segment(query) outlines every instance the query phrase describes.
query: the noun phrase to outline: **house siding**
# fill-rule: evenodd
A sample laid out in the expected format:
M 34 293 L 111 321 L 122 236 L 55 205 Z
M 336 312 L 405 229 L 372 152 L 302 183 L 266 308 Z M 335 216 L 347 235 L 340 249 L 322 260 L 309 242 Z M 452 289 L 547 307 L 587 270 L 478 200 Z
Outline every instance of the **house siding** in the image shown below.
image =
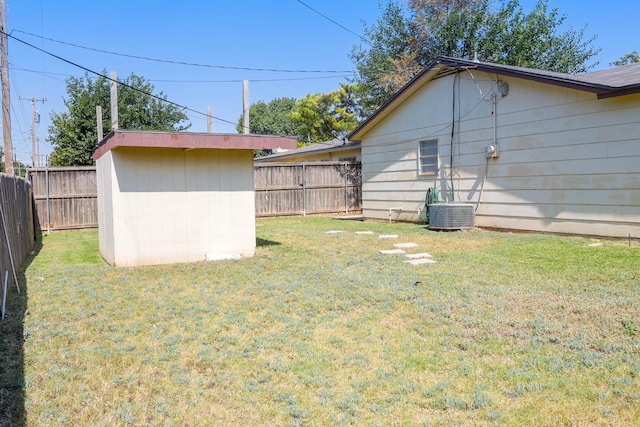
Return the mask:
M 640 235 L 640 94 L 599 100 L 593 94 L 521 79 L 496 76 L 480 72 L 462 72 L 456 78 L 452 75 L 431 81 L 391 112 L 362 138 L 363 178 L 363 215 L 368 218 L 388 219 L 390 208 L 403 208 L 395 217 L 400 220 L 414 221 L 419 219 L 417 211 L 423 207 L 427 188 L 436 186 L 445 201 L 477 203 L 476 226 L 623 237 Z M 426 139 L 439 139 L 439 175 L 422 177 L 418 173 L 418 141 Z M 490 96 L 496 77 L 509 84 L 509 93 L 503 98 L 499 97 L 495 109 Z M 487 161 L 484 150 L 493 140 L 495 118 L 500 157 Z M 451 123 L 455 120 L 453 144 Z M 451 103 L 455 96 L 455 112 Z

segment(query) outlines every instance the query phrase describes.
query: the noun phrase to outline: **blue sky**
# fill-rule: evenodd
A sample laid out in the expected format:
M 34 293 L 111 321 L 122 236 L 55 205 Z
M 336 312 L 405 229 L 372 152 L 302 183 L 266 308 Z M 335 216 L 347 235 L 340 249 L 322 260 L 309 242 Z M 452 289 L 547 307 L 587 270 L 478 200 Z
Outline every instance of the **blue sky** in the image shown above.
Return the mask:
M 235 133 L 235 126 L 224 121 L 236 122 L 242 111 L 242 79 L 250 80 L 250 103 L 282 97 L 300 98 L 310 93 L 327 92 L 335 89 L 348 78 L 354 67 L 348 55 L 358 40 L 354 34 L 329 21 L 296 0 L 271 0 L 166 2 L 142 0 L 100 2 L 72 0 L 7 0 L 8 28 L 11 35 L 93 71 L 115 70 L 122 79 L 133 73 L 147 79 L 172 101 L 203 113 L 188 112 L 193 132 L 206 132 L 206 106 L 213 108 L 215 132 Z M 47 154 L 52 150 L 47 141 L 50 112 L 65 112 L 63 100 L 66 96 L 65 77 L 84 75 L 82 70 L 10 38 L 9 54 L 12 107 L 12 130 L 14 150 L 19 160 L 31 164 L 31 104 L 19 98 L 46 98 L 48 102 L 36 104 L 42 118 L 37 130 L 42 154 Z M 606 3 L 549 0 L 549 6 L 568 16 L 566 23 L 577 29 L 588 23 L 587 36 L 597 35 L 594 45 L 602 48 L 596 69 L 609 68 L 608 64 L 626 53 L 640 49 L 635 29 L 640 11 L 638 0 L 612 0 Z M 380 14 L 377 0 L 303 0 L 306 4 L 359 35 L 363 33 L 363 22 L 374 23 Z M 75 47 L 71 44 L 129 55 L 213 66 L 203 67 L 164 63 L 108 54 Z M 333 71 L 320 73 L 259 71 L 244 69 L 223 69 L 216 66 L 301 71 Z M 530 11 L 536 0 L 520 0 L 525 12 Z

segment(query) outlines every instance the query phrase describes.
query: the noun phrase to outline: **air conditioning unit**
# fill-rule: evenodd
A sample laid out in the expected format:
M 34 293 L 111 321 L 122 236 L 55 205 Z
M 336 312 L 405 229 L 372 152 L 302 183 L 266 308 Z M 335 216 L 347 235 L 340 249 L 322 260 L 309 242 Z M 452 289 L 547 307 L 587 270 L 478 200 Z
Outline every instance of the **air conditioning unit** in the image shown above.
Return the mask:
M 429 223 L 428 228 L 435 230 L 454 230 L 465 229 L 474 227 L 474 216 L 475 210 L 474 205 L 467 203 L 439 203 L 428 205 L 429 213 Z

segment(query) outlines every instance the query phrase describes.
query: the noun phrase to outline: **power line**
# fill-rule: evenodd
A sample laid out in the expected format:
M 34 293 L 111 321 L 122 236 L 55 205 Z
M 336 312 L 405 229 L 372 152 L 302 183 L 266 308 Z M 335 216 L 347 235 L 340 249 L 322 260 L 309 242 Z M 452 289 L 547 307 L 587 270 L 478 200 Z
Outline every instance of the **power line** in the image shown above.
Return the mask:
M 207 114 L 190 108 L 148 92 L 139 89 L 125 83 L 114 80 L 110 77 L 78 64 L 45 50 L 31 44 L 1 30 L 0 31 L 1 34 L 5 34 L 9 37 L 25 45 L 42 52 L 59 60 L 81 69 L 85 71 L 105 79 L 108 81 L 114 81 L 114 82 L 130 89 L 144 94 L 153 98 L 191 112 L 208 117 L 210 117 Z M 213 119 L 236 126 L 236 122 L 231 121 L 217 117 L 211 116 Z
M 55 73 L 42 71 L 29 69 L 14 65 L 10 62 L 9 64 L 12 71 L 28 72 L 40 75 L 44 78 L 48 78 L 59 81 L 63 82 L 66 80 L 53 77 L 54 76 L 74 77 L 78 78 L 82 76 L 69 76 L 69 74 L 59 73 Z
M 358 34 L 334 20 L 315 9 L 307 4 L 300 0 L 295 0 L 299 3 L 308 8 L 317 14 L 343 29 L 359 38 L 362 41 L 367 44 L 370 44 L 368 40 L 367 40 L 362 36 Z
M 178 79 L 157 79 L 149 78 L 149 82 L 178 83 L 241 83 L 244 79 L 204 80 Z M 313 77 L 286 78 L 278 79 L 251 79 L 251 83 L 258 82 L 279 82 L 294 81 L 317 80 L 344 78 L 353 76 L 355 74 L 348 74 L 344 75 L 325 76 Z M 37 74 L 52 78 L 51 76 L 62 76 L 69 77 L 70 74 L 46 72 L 26 68 L 14 65 L 10 62 L 9 64 L 14 70 L 28 72 Z M 80 76 L 70 76 L 73 77 L 82 77 Z
M 17 29 L 12 29 L 12 33 L 17 32 L 45 40 L 82 49 L 93 51 L 106 54 L 142 60 L 156 62 L 187 66 L 233 70 L 265 72 L 298 73 L 349 73 L 352 71 L 344 70 L 304 70 L 282 69 L 258 68 L 220 65 L 204 64 L 147 57 L 110 51 L 101 49 L 94 48 L 63 41 L 45 37 Z
M 329 79 L 340 78 L 344 78 L 353 76 L 353 74 L 346 75 L 315 77 L 289 78 L 277 79 L 253 79 L 249 80 L 253 83 L 256 82 L 272 82 L 289 81 L 312 80 Z M 150 81 L 155 82 L 182 83 L 240 83 L 246 79 L 218 80 L 184 80 L 162 79 L 150 79 Z

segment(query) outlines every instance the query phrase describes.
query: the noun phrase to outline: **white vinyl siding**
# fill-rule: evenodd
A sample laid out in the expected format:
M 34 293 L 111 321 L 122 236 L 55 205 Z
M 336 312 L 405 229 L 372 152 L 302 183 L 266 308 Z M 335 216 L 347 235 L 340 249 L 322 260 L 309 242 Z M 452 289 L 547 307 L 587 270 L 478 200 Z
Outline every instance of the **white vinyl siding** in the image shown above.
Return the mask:
M 424 141 L 420 141 L 419 146 L 419 175 L 436 175 L 438 172 L 438 140 L 426 140 Z
M 456 106 L 461 114 L 456 117 L 454 143 L 450 145 L 451 131 L 451 108 L 432 108 L 434 103 L 451 106 L 453 75 L 436 79 L 423 86 L 371 129 L 362 139 L 363 216 L 368 219 L 389 220 L 389 208 L 403 207 L 402 211 L 393 220 L 416 221 L 418 217 L 414 210 L 422 208 L 428 187 L 438 187 L 442 200 L 451 195 L 446 184 L 453 163 L 455 200 L 478 204 L 474 223 L 480 227 L 621 237 L 640 236 L 640 93 L 602 99 L 591 93 L 506 76 L 500 77 L 511 87 L 508 95 L 498 99 L 498 106 L 481 100 L 477 84 L 485 91 L 490 91 L 494 76 L 476 73 L 477 83 L 466 73 L 458 79 Z M 429 140 L 444 141 L 437 148 L 439 169 L 436 175 L 424 174 L 426 163 L 420 148 Z M 484 149 L 495 138 L 500 142 L 500 157 L 487 161 Z

